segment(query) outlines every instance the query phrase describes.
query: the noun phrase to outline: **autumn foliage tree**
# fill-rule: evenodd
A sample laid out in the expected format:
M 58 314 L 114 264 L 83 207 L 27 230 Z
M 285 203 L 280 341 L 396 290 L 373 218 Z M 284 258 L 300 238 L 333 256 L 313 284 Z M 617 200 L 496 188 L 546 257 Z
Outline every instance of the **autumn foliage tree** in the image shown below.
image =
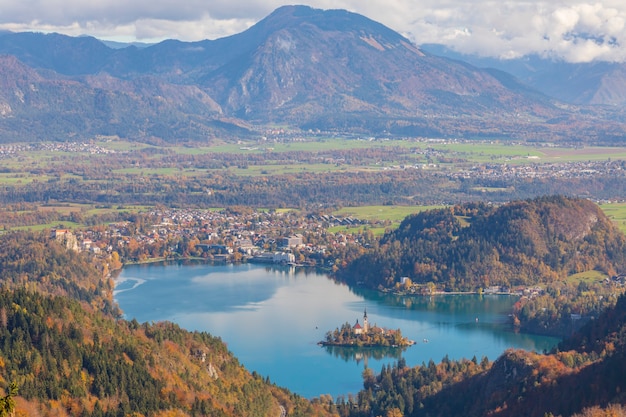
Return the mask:
M 0 398 L 0 417 L 9 417 L 13 415 L 15 408 L 15 397 L 18 393 L 18 389 L 17 384 L 13 382 L 9 385 L 8 392 L 4 397 Z
M 497 207 L 485 204 L 468 204 L 423 212 L 407 217 L 396 230 L 390 231 L 381 238 L 380 243 L 338 271 L 337 276 L 349 282 L 358 281 L 366 286 L 392 288 L 403 276 L 419 284 L 434 283 L 442 289 L 471 291 L 492 285 L 509 286 L 556 282 L 565 279 L 568 275 L 583 271 L 598 270 L 612 277 L 626 261 L 626 238 L 602 212 L 598 206 L 587 200 L 553 196 L 513 202 Z

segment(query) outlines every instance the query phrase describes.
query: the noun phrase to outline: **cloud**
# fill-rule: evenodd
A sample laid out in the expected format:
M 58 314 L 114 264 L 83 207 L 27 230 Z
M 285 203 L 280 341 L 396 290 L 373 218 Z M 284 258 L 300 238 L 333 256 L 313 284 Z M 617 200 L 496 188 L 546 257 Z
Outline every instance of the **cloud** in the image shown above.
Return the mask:
M 530 54 L 538 54 L 549 57 L 559 58 L 574 62 L 588 62 L 594 60 L 625 61 L 626 32 L 623 25 L 626 20 L 626 4 L 571 2 L 553 2 L 507 1 L 498 3 L 488 2 L 468 2 L 458 7 L 456 14 L 448 14 L 445 20 L 440 20 L 441 13 L 436 9 L 427 11 L 414 23 L 417 30 L 413 32 L 417 43 L 426 42 L 437 42 L 444 38 L 447 45 L 460 51 L 504 58 L 512 58 Z
M 513 58 L 531 54 L 535 54 L 577 62 L 597 60 L 626 62 L 626 3 L 621 0 L 586 1 L 582 0 L 472 0 L 423 0 L 417 4 L 412 0 L 310 0 L 308 5 L 324 9 L 346 9 L 374 19 L 407 36 L 416 43 L 441 43 L 462 52 L 505 58 Z M 30 31 L 57 32 L 75 36 L 85 34 L 105 39 L 152 41 L 173 38 L 187 41 L 218 38 L 241 32 L 285 3 L 278 0 L 261 1 L 255 0 L 99 0 L 1 0 L 0 29 L 16 31 Z

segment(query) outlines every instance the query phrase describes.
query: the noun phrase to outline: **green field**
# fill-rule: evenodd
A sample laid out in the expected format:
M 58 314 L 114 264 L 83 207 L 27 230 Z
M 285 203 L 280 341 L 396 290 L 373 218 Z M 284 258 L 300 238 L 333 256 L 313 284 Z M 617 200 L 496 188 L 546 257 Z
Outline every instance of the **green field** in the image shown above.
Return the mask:
M 206 147 L 173 147 L 167 148 L 179 154 L 233 153 L 240 154 L 260 154 L 265 153 L 341 151 L 357 149 L 390 148 L 432 150 L 436 150 L 452 156 L 465 158 L 470 162 L 508 162 L 522 164 L 529 163 L 562 162 L 616 159 L 626 159 L 626 147 L 617 148 L 613 147 L 588 147 L 579 149 L 559 147 L 539 147 L 517 144 L 512 145 L 505 142 L 484 142 L 480 141 L 457 143 L 453 142 L 402 140 L 398 139 L 388 140 L 371 140 L 334 138 L 316 139 L 283 143 L 235 144 L 222 144 Z M 130 144 L 126 149 L 131 149 Z
M 56 204 L 47 204 L 39 206 L 39 211 L 53 211 L 64 214 L 68 214 L 74 212 L 82 212 L 86 215 L 103 214 L 117 212 L 136 212 L 149 210 L 152 207 L 146 206 L 127 205 L 119 206 L 107 206 L 87 204 L 69 203 L 62 203 Z
M 626 234 L 626 203 L 608 203 L 604 204 L 599 205 L 608 217 L 614 221 L 617 226 L 622 232 Z
M 23 226 L 12 228 L 12 230 L 23 230 L 40 231 L 48 229 L 76 229 L 84 226 L 81 224 L 69 221 L 63 221 L 61 222 L 57 221 L 52 223 L 27 226 Z
M 30 175 L 22 173 L 17 174 L 9 173 L 2 173 L 0 176 L 0 185 L 22 185 L 34 182 L 35 181 L 46 181 L 50 178 L 46 176 L 40 176 Z
M 602 281 L 609 276 L 601 272 L 593 270 L 595 271 L 588 271 L 579 273 L 572 275 L 567 278 L 567 282 L 571 284 L 577 284 L 581 282 L 593 283 Z
M 112 172 L 118 174 L 134 175 L 149 176 L 153 175 L 166 176 L 187 176 L 191 177 L 195 176 L 202 175 L 206 172 L 205 170 L 191 169 L 184 169 L 168 167 L 158 168 L 132 167 L 128 168 L 117 169 Z
M 444 207 L 442 206 L 364 206 L 360 207 L 346 207 L 333 212 L 334 215 L 347 217 L 350 216 L 363 220 L 374 221 L 384 221 L 386 220 L 398 223 L 411 214 L 420 213 L 418 212 Z
M 196 176 L 205 174 L 208 169 L 187 164 L 178 168 L 165 161 L 161 167 L 160 161 L 171 156 L 225 154 L 264 156 L 258 165 L 224 168 L 234 174 L 242 176 L 277 175 L 305 172 L 318 173 L 324 172 L 373 171 L 404 164 L 416 164 L 433 163 L 429 170 L 451 170 L 478 163 L 499 163 L 519 165 L 600 160 L 626 160 L 626 147 L 587 147 L 583 148 L 543 147 L 508 143 L 504 141 L 468 141 L 460 142 L 437 140 L 428 140 L 317 138 L 302 138 L 284 143 L 263 142 L 255 143 L 219 143 L 209 146 L 159 146 L 111 139 L 95 141 L 95 145 L 117 153 L 91 155 L 85 152 L 52 151 L 32 150 L 19 152 L 3 160 L 3 166 L 7 171 L 0 174 L 0 184 L 11 185 L 27 184 L 35 180 L 46 181 L 56 175 L 65 178 L 68 166 L 76 165 L 77 160 L 93 165 L 106 167 L 109 162 L 129 153 L 139 152 L 138 157 L 149 162 L 149 167 L 134 167 L 114 168 L 114 173 L 133 175 Z M 284 158 L 293 158 L 283 153 L 306 152 L 307 161 L 284 164 Z M 348 163 L 321 163 L 315 157 L 318 152 L 325 159 L 334 160 L 336 150 L 338 161 L 345 157 Z M 359 154 L 359 150 L 374 150 L 366 154 Z M 381 149 L 381 158 L 376 154 L 376 149 Z M 147 153 L 141 150 L 156 150 Z
M 626 147 L 586 147 L 582 148 L 560 147 L 550 147 L 515 144 L 511 144 L 505 141 L 470 141 L 458 142 L 438 140 L 380 139 L 349 139 L 336 137 L 320 138 L 303 137 L 302 139 L 285 142 L 259 141 L 255 143 L 250 142 L 240 143 L 219 143 L 208 146 L 169 146 L 165 148 L 179 154 L 232 153 L 255 153 L 274 152 L 278 153 L 298 151 L 303 152 L 314 152 L 334 150 L 366 149 L 386 147 L 433 149 L 441 151 L 450 151 L 462 154 L 473 155 L 475 159 L 487 161 L 493 158 L 525 159 L 537 157 L 541 160 L 566 160 L 621 159 L 626 159 Z M 120 152 L 125 152 L 147 148 L 159 148 L 159 146 L 117 140 L 96 142 L 98 146 Z
M 293 166 L 273 163 L 272 155 L 290 152 L 308 152 L 312 153 L 372 149 L 384 149 L 407 150 L 402 155 L 406 164 L 407 159 L 413 163 L 423 163 L 427 160 L 425 155 L 429 154 L 428 161 L 441 164 L 448 169 L 471 163 L 503 163 L 517 165 L 548 163 L 609 160 L 626 160 L 626 147 L 615 148 L 603 147 L 570 148 L 560 147 L 542 147 L 508 143 L 504 141 L 487 142 L 483 141 L 457 143 L 453 142 L 419 140 L 383 140 L 328 138 L 304 138 L 304 140 L 281 143 L 262 142 L 253 144 L 233 144 L 223 143 L 212 146 L 193 147 L 189 146 L 174 146 L 167 149 L 181 155 L 202 155 L 214 153 L 250 154 L 252 155 L 267 154 L 267 163 L 242 169 L 229 169 L 235 174 L 244 176 L 257 175 L 277 175 L 298 172 L 326 172 L 349 171 L 387 167 L 400 163 L 394 160 L 372 161 L 365 160 L 362 164 L 345 165 L 300 163 Z M 155 146 L 111 142 L 101 144 L 119 150 L 123 149 L 134 150 Z
M 336 226 L 328 228 L 328 232 L 336 234 L 336 233 L 349 234 L 357 234 L 362 233 L 366 231 L 371 231 L 374 236 L 382 236 L 388 229 L 392 229 L 398 226 L 396 223 L 395 226 L 385 227 L 380 227 L 358 226 Z

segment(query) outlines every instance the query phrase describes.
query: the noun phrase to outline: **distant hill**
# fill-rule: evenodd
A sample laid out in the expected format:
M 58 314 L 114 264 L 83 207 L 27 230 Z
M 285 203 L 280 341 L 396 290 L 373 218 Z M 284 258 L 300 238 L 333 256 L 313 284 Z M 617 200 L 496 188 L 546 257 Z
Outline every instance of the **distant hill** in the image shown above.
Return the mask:
M 342 10 L 320 10 L 302 6 L 284 6 L 242 33 L 212 41 L 186 42 L 171 40 L 140 48 L 133 46 L 112 48 L 94 38 L 32 33 L 0 33 L 0 81 L 7 86 L 0 91 L 0 141 L 88 138 L 98 135 L 170 142 L 228 140 L 262 136 L 264 126 L 280 124 L 299 129 L 382 135 L 455 137 L 512 138 L 539 141 L 577 141 L 610 143 L 625 138 L 626 122 L 618 115 L 587 109 L 569 108 L 528 87 L 505 72 L 480 69 L 469 64 L 427 53 L 393 30 L 363 16 Z
M 528 285 L 565 279 L 568 275 L 584 271 L 599 270 L 611 276 L 623 271 L 626 260 L 626 238 L 593 202 L 559 196 L 512 202 L 498 207 L 481 204 L 469 204 L 425 212 L 410 216 L 401 223 L 398 229 L 388 233 L 381 240 L 380 245 L 351 263 L 339 275 L 348 282 L 359 282 L 370 287 L 393 287 L 404 275 L 417 283 L 433 282 L 449 289 L 473 290 L 491 285 Z
M 544 58 L 534 55 L 516 59 L 507 59 L 487 58 L 469 54 L 462 54 L 454 51 L 442 45 L 429 44 L 419 46 L 424 50 L 437 55 L 466 62 L 480 68 L 492 68 L 512 74 L 523 83 L 546 95 L 564 102 L 581 105 L 608 105 L 623 108 L 626 104 L 626 64 L 622 63 L 597 62 L 591 63 L 570 63 Z
M 153 77 L 146 77 L 124 80 L 104 74 L 75 77 L 69 77 L 47 71 L 36 70 L 11 56 L 0 56 L 0 140 L 6 142 L 41 140 L 55 140 L 64 141 L 97 136 L 118 136 L 134 140 L 170 140 L 208 139 L 218 136 L 229 138 L 235 135 L 246 137 L 249 131 L 241 121 L 234 123 L 220 116 L 220 108 L 205 92 L 193 85 L 175 85 Z

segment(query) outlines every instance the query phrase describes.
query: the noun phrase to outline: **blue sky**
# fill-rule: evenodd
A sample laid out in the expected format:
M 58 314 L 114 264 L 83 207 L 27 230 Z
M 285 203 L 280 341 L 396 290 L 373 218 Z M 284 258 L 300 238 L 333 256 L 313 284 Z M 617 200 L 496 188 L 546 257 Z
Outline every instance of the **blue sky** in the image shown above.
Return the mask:
M 572 62 L 590 62 L 596 60 L 626 62 L 626 2 L 621 0 L 584 1 L 580 0 L 401 0 L 311 0 L 303 4 L 322 9 L 344 9 L 361 14 L 380 22 L 403 34 L 417 44 L 428 43 L 442 43 L 462 52 L 505 58 L 513 58 L 535 53 Z M 282 5 L 289 4 L 279 0 L 19 0 L 0 0 L 0 30 L 54 32 L 75 36 L 88 35 L 111 40 L 153 42 L 165 39 L 177 39 L 187 41 L 219 38 L 243 31 Z

